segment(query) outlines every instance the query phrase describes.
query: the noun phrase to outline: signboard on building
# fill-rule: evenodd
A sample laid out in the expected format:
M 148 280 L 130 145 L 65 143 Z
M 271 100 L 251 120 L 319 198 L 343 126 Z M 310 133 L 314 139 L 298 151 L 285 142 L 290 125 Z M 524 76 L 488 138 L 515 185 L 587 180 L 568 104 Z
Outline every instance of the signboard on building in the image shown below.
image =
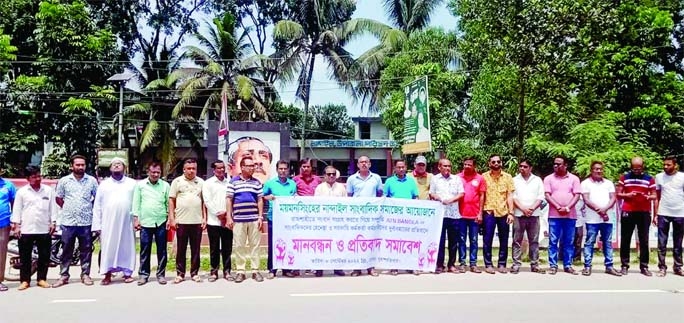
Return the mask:
M 123 159 L 129 163 L 128 154 L 128 149 L 101 149 L 97 151 L 98 159 L 98 167 L 109 167 L 113 158 L 118 157 Z
M 432 151 L 430 123 L 428 95 L 428 80 L 426 76 L 408 84 L 405 88 L 404 128 L 402 154 L 414 154 Z

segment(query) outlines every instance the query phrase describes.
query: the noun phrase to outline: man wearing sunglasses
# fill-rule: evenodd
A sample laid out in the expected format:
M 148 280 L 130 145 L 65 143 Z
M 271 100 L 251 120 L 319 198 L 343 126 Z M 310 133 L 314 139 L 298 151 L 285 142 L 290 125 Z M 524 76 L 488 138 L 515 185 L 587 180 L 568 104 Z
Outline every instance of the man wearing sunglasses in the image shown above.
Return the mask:
M 339 197 L 346 197 L 347 193 L 346 189 L 343 184 L 337 182 L 339 171 L 334 167 L 330 165 L 325 168 L 325 175 L 324 182 L 318 185 L 315 190 L 314 196 Z M 334 275 L 339 276 L 345 276 L 345 272 L 342 270 L 334 270 Z M 319 277 L 323 275 L 323 270 L 317 270 L 315 275 Z
M 563 252 L 563 264 L 565 272 L 574 275 L 580 274 L 572 268 L 572 259 L 574 252 L 573 240 L 574 240 L 577 216 L 575 205 L 578 201 L 582 191 L 579 178 L 567 171 L 567 163 L 565 158 L 560 156 L 555 158 L 553 164 L 554 172 L 544 178 L 545 197 L 550 206 L 549 213 L 549 251 L 548 255 L 550 268 L 549 273 L 553 275 L 557 273 L 558 267 L 558 258 L 559 242 Z
M 495 154 L 490 156 L 488 165 L 490 170 L 483 174 L 486 184 L 486 193 L 482 223 L 484 227 L 483 248 L 483 255 L 485 266 L 485 272 L 491 274 L 495 273 L 492 260 L 492 248 L 495 229 L 498 233 L 499 243 L 499 252 L 497 264 L 499 272 L 504 274 L 508 272 L 506 265 L 508 253 L 508 242 L 510 230 L 509 225 L 513 223 L 514 219 L 513 214 L 513 199 L 514 185 L 512 176 L 506 172 L 502 170 L 502 158 Z

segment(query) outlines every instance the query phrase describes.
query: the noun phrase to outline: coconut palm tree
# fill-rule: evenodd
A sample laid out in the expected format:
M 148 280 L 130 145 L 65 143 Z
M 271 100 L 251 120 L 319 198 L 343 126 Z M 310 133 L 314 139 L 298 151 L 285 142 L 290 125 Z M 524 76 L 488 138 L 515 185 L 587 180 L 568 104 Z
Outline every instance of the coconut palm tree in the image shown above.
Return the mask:
M 370 111 L 376 111 L 378 107 L 380 78 L 380 74 L 385 67 L 387 58 L 401 50 L 403 44 L 414 31 L 424 30 L 429 24 L 431 14 L 444 0 L 383 0 L 383 6 L 392 26 L 387 26 L 384 33 L 379 36 L 379 44 L 373 47 L 358 57 L 352 70 L 358 81 L 356 95 L 356 99 L 368 104 Z
M 202 104 L 203 108 L 200 113 L 190 113 L 200 119 L 206 118 L 208 113 L 212 111 L 219 113 L 221 105 L 221 99 L 225 96 L 228 102 L 235 102 L 239 99 L 256 113 L 257 117 L 269 121 L 266 109 L 265 94 L 273 86 L 259 77 L 261 69 L 256 63 L 263 58 L 257 55 L 248 57 L 249 45 L 245 40 L 246 30 L 237 36 L 236 19 L 230 12 L 219 17 L 214 19 L 213 24 L 209 24 L 207 33 L 198 33 L 194 35 L 200 46 L 187 46 L 180 59 L 190 59 L 193 66 L 188 66 L 175 70 L 179 73 L 178 88 L 181 97 L 173 110 L 172 117 L 178 117 L 190 104 Z
M 319 59 L 326 63 L 333 79 L 337 81 L 344 89 L 354 95 L 355 90 L 352 83 L 353 78 L 350 69 L 354 62 L 353 56 L 343 47 L 351 40 L 360 35 L 369 32 L 379 37 L 389 32 L 390 27 L 370 19 L 350 19 L 356 7 L 354 0 L 301 0 L 291 5 L 292 19 L 279 21 L 274 28 L 274 40 L 278 51 L 271 57 L 280 61 L 280 78 L 285 82 L 297 80 L 296 97 L 302 101 L 304 105 L 305 119 L 308 114 L 312 79 L 314 67 Z M 305 138 L 306 127 L 302 127 L 302 134 L 301 138 Z M 301 146 L 303 155 L 304 145 Z

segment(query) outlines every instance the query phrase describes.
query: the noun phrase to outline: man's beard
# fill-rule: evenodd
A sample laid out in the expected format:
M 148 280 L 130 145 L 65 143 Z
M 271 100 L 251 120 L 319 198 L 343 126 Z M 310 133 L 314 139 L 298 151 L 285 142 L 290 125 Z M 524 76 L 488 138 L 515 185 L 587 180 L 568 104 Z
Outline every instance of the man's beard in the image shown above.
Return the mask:
M 74 169 L 73 172 L 74 173 L 78 175 L 82 175 L 85 174 L 85 170 L 83 169 Z

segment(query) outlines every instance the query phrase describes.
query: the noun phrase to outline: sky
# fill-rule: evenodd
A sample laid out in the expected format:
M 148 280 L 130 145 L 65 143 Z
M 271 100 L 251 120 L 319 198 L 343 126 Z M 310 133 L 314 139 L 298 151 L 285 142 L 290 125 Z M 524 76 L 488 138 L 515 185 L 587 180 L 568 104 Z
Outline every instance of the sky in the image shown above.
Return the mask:
M 314 73 L 311 87 L 310 106 L 315 105 L 324 105 L 329 103 L 340 104 L 344 104 L 348 108 L 348 113 L 351 117 L 364 116 L 369 116 L 367 109 L 362 109 L 360 103 L 354 104 L 352 98 L 333 81 L 329 76 L 326 63 L 322 60 L 318 59 L 314 68 Z M 385 11 L 380 0 L 357 0 L 357 8 L 352 18 L 368 18 L 377 20 L 386 24 L 389 24 Z M 444 28 L 446 30 L 451 30 L 455 29 L 457 20 L 448 9 L 445 3 L 436 10 L 431 17 L 431 26 Z M 377 44 L 377 40 L 371 36 L 366 36 L 358 39 L 348 45 L 346 49 L 356 57 Z M 303 108 L 303 103 L 295 98 L 296 83 L 291 84 L 279 84 L 279 91 L 282 101 L 287 104 L 294 104 Z

